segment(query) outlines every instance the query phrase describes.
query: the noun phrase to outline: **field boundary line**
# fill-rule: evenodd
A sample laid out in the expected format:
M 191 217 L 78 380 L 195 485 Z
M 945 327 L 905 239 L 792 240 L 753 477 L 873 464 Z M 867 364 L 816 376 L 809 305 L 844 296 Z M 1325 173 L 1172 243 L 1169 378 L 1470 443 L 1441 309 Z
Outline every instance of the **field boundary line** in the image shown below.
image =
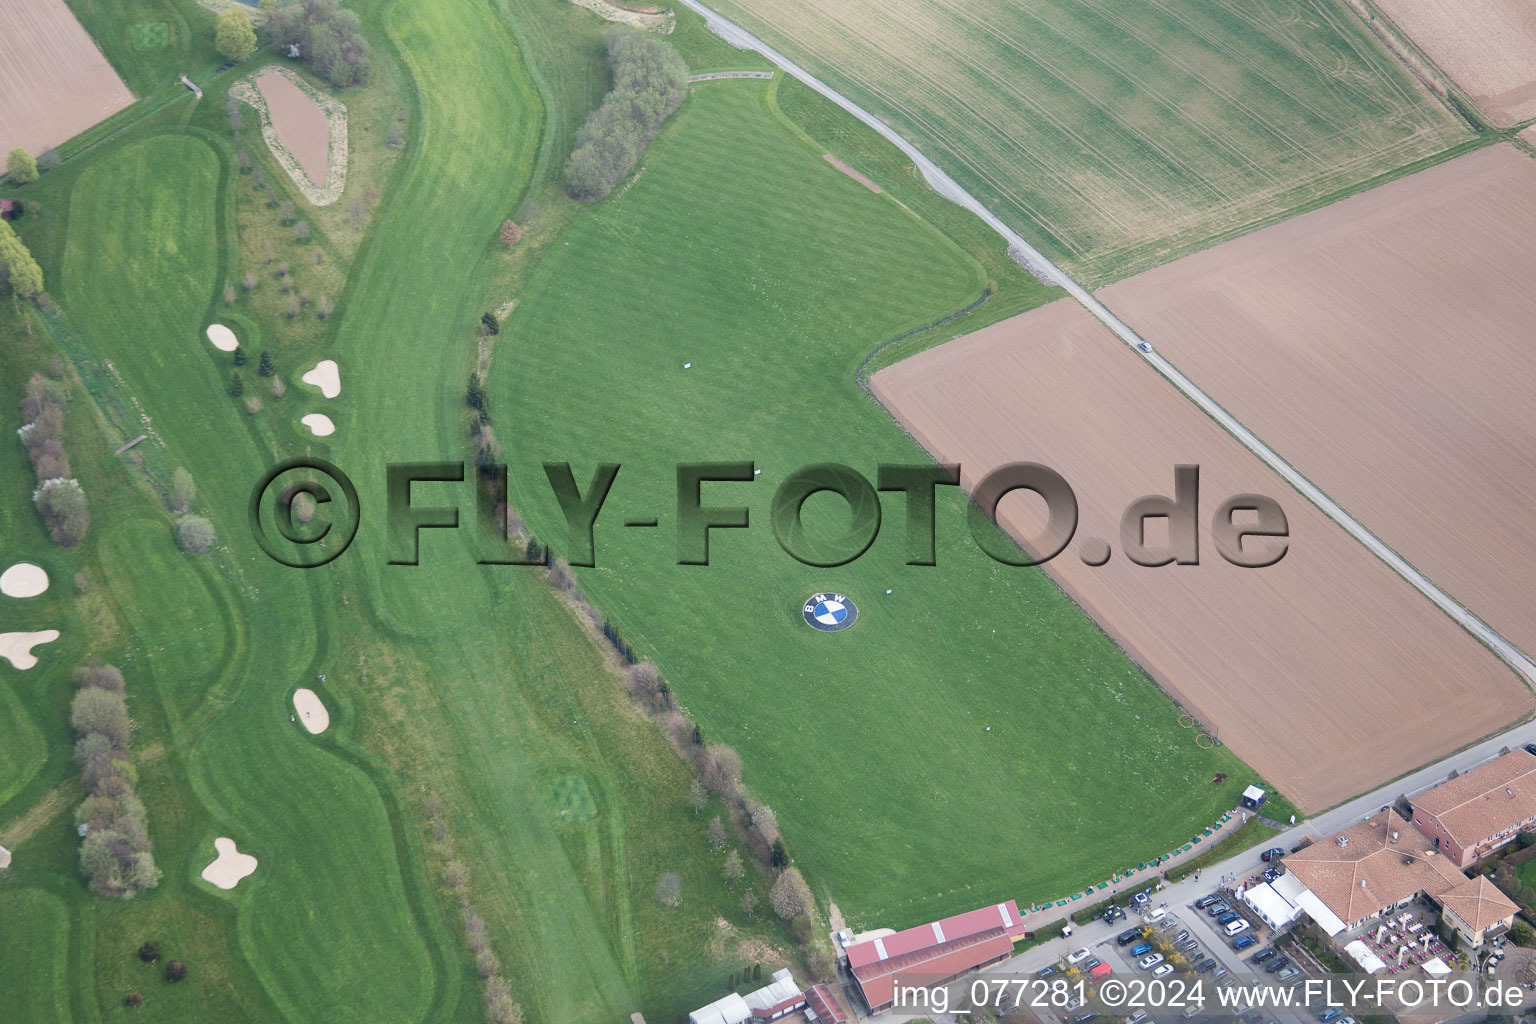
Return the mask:
M 885 123 L 752 34 L 696 0 L 680 0 L 684 5 L 703 16 L 711 32 L 738 48 L 754 50 L 882 135 L 912 160 L 927 182 L 941 195 L 977 215 L 1040 270 L 1042 278 L 1060 286 L 1174 386 L 1310 502 L 1488 648 L 1536 691 L 1536 662 L 1417 569 L 1340 506 L 1199 387 L 1108 308 L 992 212 L 906 138 Z

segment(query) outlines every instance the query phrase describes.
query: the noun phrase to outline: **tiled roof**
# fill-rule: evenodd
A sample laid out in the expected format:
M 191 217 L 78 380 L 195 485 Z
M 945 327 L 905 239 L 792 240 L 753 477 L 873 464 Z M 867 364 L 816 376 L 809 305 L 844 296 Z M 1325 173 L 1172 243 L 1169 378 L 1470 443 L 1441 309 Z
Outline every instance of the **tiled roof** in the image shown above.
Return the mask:
M 848 964 L 854 968 L 940 945 L 951 941 L 1002 927 L 1012 940 L 1022 937 L 1025 931 L 1016 901 L 1010 900 L 891 934 L 847 947 Z
M 1353 923 L 1382 908 L 1422 891 L 1436 899 L 1467 880 L 1460 870 L 1394 810 L 1388 809 L 1357 825 L 1283 858 L 1282 864 L 1345 923 Z
M 1422 794 L 1413 801 L 1415 810 L 1432 814 L 1459 845 L 1467 847 L 1513 827 L 1536 815 L 1536 757 L 1523 749 L 1517 749 Z
M 1465 922 L 1478 932 L 1484 931 L 1516 913 L 1518 907 L 1485 876 L 1477 876 L 1448 891 L 1438 899 L 1442 905 L 1454 911 Z

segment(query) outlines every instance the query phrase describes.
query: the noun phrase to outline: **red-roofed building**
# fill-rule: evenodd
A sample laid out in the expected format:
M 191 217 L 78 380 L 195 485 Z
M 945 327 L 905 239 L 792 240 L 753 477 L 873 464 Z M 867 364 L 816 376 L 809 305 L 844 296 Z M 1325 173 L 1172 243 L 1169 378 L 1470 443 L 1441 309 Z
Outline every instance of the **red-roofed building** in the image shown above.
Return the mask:
M 1011 955 L 1013 942 L 1026 936 L 1017 904 L 1011 900 L 849 946 L 845 949 L 851 971 L 872 1014 L 893 1006 L 897 987 L 923 987 L 938 984 L 972 970 L 998 962 Z
M 814 1014 L 814 1020 L 819 1024 L 845 1024 L 850 1018 L 840 1003 L 826 985 L 818 984 L 805 991 L 808 1014 Z

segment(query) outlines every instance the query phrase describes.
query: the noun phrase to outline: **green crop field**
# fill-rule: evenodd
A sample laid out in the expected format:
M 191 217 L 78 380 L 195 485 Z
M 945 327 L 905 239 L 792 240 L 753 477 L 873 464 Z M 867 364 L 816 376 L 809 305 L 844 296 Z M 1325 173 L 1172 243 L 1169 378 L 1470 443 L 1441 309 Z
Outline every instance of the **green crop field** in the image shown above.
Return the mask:
M 813 570 L 777 548 L 766 515 L 771 491 L 791 469 L 821 461 L 845 462 L 873 478 L 877 462 L 924 463 L 924 455 L 855 384 L 854 369 L 875 343 L 972 302 L 984 287 L 981 267 L 924 222 L 834 170 L 774 112 L 771 85 L 737 82 L 700 88 L 656 144 L 629 190 L 573 225 L 533 277 L 500 341 L 492 380 L 493 416 L 514 439 L 514 504 L 558 550 L 570 550 L 539 461 L 570 461 L 582 486 L 599 460 L 623 465 L 597 527 L 598 567 L 580 571 L 581 585 L 646 657 L 654 657 L 711 740 L 727 741 L 744 755 L 748 781 L 776 810 L 806 875 L 856 923 L 903 925 L 998 898 L 1045 899 L 1164 850 L 1232 805 L 1232 791 L 1211 786 L 1213 773 L 1244 771 L 1228 751 L 1200 752 L 1155 687 L 1039 572 L 996 565 L 969 545 L 957 496 L 940 502 L 939 567 L 904 567 L 901 513 L 889 509 L 879 542 L 863 559 L 837 570 Z M 751 506 L 753 529 L 715 533 L 709 567 L 676 566 L 674 465 L 681 461 L 756 460 L 758 482 L 706 486 L 706 503 Z M 858 625 L 844 634 L 817 634 L 801 622 L 800 603 L 816 591 L 848 593 L 861 607 Z M 808 503 L 826 529 L 838 528 L 835 498 Z M 661 516 L 661 531 L 625 530 L 625 519 Z M 1109 797 L 1129 815 L 1104 812 Z
M 1261 4 L 1183 0 L 1130 4 L 1085 0 L 1063 3 L 932 0 L 893 6 L 868 0 L 723 0 L 716 6 L 901 131 L 1036 246 L 1091 284 L 1116 279 L 1235 233 L 1323 202 L 1325 198 L 1440 155 L 1470 138 L 1467 129 L 1376 41 L 1343 0 L 1282 0 Z

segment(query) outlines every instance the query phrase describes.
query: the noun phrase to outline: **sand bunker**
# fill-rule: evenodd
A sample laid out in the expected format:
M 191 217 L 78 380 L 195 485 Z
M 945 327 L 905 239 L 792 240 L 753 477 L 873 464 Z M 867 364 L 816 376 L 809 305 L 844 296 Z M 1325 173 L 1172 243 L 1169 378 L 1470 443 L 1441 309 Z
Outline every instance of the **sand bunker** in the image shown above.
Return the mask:
M 327 415 L 318 413 L 311 413 L 302 417 L 301 422 L 309 428 L 315 436 L 328 436 L 335 432 L 334 423 Z
M 330 127 L 325 113 L 311 97 L 288 77 L 275 72 L 267 72 L 256 76 L 255 85 L 266 101 L 273 129 L 314 185 L 324 187 L 327 181 L 330 140 Z
M 320 734 L 328 728 L 329 718 L 327 709 L 315 693 L 307 688 L 300 688 L 293 694 L 293 704 L 297 713 L 297 718 L 311 734 Z
M 220 351 L 233 352 L 238 346 L 238 339 L 232 330 L 221 324 L 212 324 L 206 330 L 207 339 Z
M 3 847 L 0 847 L 0 870 L 8 869 L 12 861 L 12 853 Z
M 31 563 L 21 562 L 13 565 L 0 574 L 0 592 L 7 596 L 18 598 L 30 598 L 41 594 L 47 590 L 50 582 L 46 573 L 41 567 Z
M 258 864 L 256 857 L 238 852 L 237 845 L 233 840 L 225 837 L 215 838 L 214 845 L 219 857 L 202 870 L 202 878 L 219 888 L 227 890 L 232 889 L 243 879 L 255 871 Z
M 301 378 L 303 382 L 318 387 L 324 397 L 328 399 L 337 397 L 341 391 L 338 366 L 334 360 L 321 360 L 312 370 L 304 374 Z
M 38 659 L 30 651 L 35 646 L 57 640 L 60 635 L 58 630 L 50 629 L 36 632 L 16 632 L 0 633 L 0 657 L 9 660 L 14 668 L 21 670 L 29 669 L 36 665 Z

